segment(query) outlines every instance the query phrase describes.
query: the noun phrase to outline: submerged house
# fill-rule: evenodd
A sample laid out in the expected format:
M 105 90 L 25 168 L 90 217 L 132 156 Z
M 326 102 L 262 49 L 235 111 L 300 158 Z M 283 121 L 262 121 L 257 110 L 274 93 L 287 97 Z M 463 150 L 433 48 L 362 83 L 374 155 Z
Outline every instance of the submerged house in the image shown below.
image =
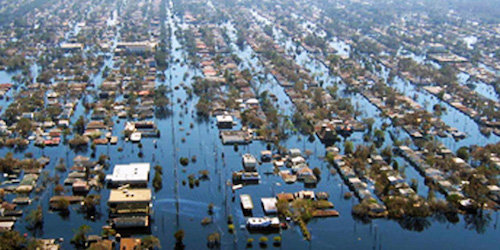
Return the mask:
M 152 195 L 150 189 L 112 189 L 108 201 L 108 205 L 110 209 L 110 217 L 137 215 L 149 215 L 151 211 L 151 199 Z
M 110 221 L 112 226 L 117 229 L 142 228 L 148 228 L 150 224 L 149 221 L 149 216 L 152 210 L 151 197 L 152 197 L 150 189 L 115 189 L 110 191 L 110 195 L 108 201 Z
M 251 230 L 266 230 L 279 229 L 280 225 L 280 221 L 279 221 L 278 217 L 249 217 L 246 222 L 246 226 Z
M 232 128 L 233 124 L 233 117 L 230 115 L 217 115 L 216 118 L 217 122 L 217 126 L 220 128 Z
M 242 157 L 242 161 L 245 171 L 252 172 L 256 171 L 257 161 L 257 160 L 253 155 L 249 154 L 244 154 Z

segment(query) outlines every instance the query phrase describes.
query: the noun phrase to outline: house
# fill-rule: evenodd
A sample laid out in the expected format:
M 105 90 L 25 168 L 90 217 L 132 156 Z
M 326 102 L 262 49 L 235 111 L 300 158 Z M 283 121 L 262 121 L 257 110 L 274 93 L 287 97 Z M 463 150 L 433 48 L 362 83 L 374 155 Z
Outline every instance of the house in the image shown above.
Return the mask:
M 265 213 L 268 214 L 276 213 L 278 212 L 277 205 L 277 199 L 273 197 L 270 197 L 266 198 L 261 198 L 261 202 Z
M 128 216 L 149 215 L 151 211 L 151 201 L 152 195 L 150 189 L 112 189 L 108 201 L 108 205 L 110 209 L 110 217 L 124 216 Z
M 306 166 L 298 170 L 297 171 L 296 173 L 298 180 L 303 180 L 309 176 L 314 176 L 313 171 L 308 167 Z
M 72 183 L 72 189 L 74 193 L 85 193 L 89 191 L 90 187 L 87 183 L 86 181 L 80 180 L 79 179 Z
M 291 148 L 293 149 L 289 149 L 288 153 L 290 157 L 295 157 L 302 156 L 301 150 L 296 148 Z
M 261 159 L 263 162 L 267 162 L 271 161 L 272 157 L 272 152 L 269 150 L 263 150 L 265 151 L 261 151 Z
M 60 245 L 56 243 L 56 240 L 54 239 L 37 239 L 37 240 L 40 245 L 37 249 L 46 250 L 56 250 L 60 249 Z
M 306 163 L 305 159 L 301 156 L 296 156 L 290 159 L 290 161 L 291 167 L 296 166 L 302 164 L 306 164 Z
M 259 182 L 261 178 L 258 172 L 250 172 L 240 171 L 236 171 L 232 173 L 232 178 L 234 183 L 240 182 L 257 183 Z
M 246 171 L 251 172 L 256 171 L 257 161 L 255 157 L 253 155 L 249 154 L 244 154 L 242 157 L 243 166 L 245 170 Z
M 252 136 L 249 132 L 245 131 L 220 131 L 220 137 L 224 145 L 231 144 L 247 144 L 251 142 L 252 140 Z
M 220 128 L 232 128 L 233 124 L 233 117 L 230 115 L 218 115 L 217 117 L 216 115 L 217 125 Z
M 404 181 L 404 179 L 398 174 L 394 175 L 389 175 L 387 176 L 387 180 L 389 181 L 391 185 L 395 185 L 401 183 L 405 182 Z
M 488 185 L 487 188 L 489 193 L 492 194 L 500 194 L 500 187 L 499 187 L 496 185 Z
M 293 194 L 291 193 L 280 193 L 276 195 L 277 199 L 280 200 L 284 200 L 289 202 L 294 200 L 295 198 Z
M 81 43 L 62 43 L 60 46 L 63 51 L 65 52 L 82 51 L 84 49 L 84 45 Z
M 279 219 L 276 217 L 251 217 L 247 219 L 246 226 L 250 229 L 257 229 L 261 230 L 274 229 L 279 229 L 280 223 Z
M 100 239 L 100 240 L 93 242 L 90 244 L 90 248 L 88 249 L 95 249 L 110 250 L 114 249 L 114 243 L 112 240 L 106 239 Z
M 297 192 L 294 194 L 295 198 L 302 199 L 309 199 L 313 200 L 315 199 L 315 195 L 314 191 L 307 190 L 303 190 L 298 192 Z
M 259 102 L 258 100 L 254 98 L 251 98 L 247 100 L 246 101 L 245 103 L 248 108 L 257 108 L 259 106 Z
M 149 227 L 150 223 L 149 222 L 149 216 L 128 216 L 124 217 L 117 217 L 110 220 L 112 227 L 118 229 L 122 229 L 141 228 L 145 228 Z
M 305 185 L 316 185 L 318 181 L 317 177 L 314 175 L 307 175 L 303 177 L 302 181 L 303 181 Z
M 242 194 L 241 196 L 240 194 L 240 199 L 241 205 L 243 210 L 247 211 L 251 211 L 254 207 L 252 200 L 250 195 L 246 194 Z
M 143 53 L 147 52 L 154 51 L 154 47 L 157 45 L 155 43 L 151 43 L 148 41 L 138 41 L 134 42 L 118 42 L 116 45 L 115 53 L 118 52 L 139 53 Z
M 141 239 L 135 238 L 121 238 L 120 241 L 120 250 L 134 250 L 140 248 L 141 243 Z
M 150 163 L 130 163 L 132 164 L 115 165 L 112 175 L 106 175 L 106 179 L 110 185 L 115 186 L 123 185 L 128 184 L 135 186 L 147 186 L 149 179 Z
M 16 221 L 0 221 L 0 232 L 11 231 L 13 229 L 15 222 Z

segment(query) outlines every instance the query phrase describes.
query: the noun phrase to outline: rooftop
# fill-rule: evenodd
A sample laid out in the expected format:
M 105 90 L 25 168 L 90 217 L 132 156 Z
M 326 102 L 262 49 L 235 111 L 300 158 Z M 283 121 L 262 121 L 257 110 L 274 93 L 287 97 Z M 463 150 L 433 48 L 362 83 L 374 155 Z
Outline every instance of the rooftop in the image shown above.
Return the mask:
M 120 249 L 123 250 L 131 250 L 135 249 L 141 245 L 141 239 L 133 238 L 122 238 L 120 241 Z
M 111 190 L 110 195 L 108 202 L 111 203 L 135 202 L 150 202 L 151 200 L 151 190 L 149 189 L 122 189 L 124 190 L 117 189 L 113 189 L 115 190 Z
M 130 163 L 132 164 L 120 165 L 115 165 L 114 169 L 112 174 L 107 176 L 106 179 L 116 183 L 117 182 L 129 183 L 138 182 L 147 182 L 149 177 L 150 163 Z

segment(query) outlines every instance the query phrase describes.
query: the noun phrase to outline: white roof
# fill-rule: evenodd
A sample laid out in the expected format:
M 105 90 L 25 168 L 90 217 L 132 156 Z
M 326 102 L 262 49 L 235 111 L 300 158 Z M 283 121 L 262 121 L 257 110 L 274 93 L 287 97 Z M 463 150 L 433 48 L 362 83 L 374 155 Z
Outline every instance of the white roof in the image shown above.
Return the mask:
M 244 164 L 254 164 L 254 166 L 257 162 L 256 158 L 252 155 L 247 153 L 242 156 Z
M 233 120 L 232 116 L 228 115 L 220 115 L 216 116 L 217 123 L 228 122 L 233 122 Z
M 135 132 L 133 133 L 132 133 L 130 137 L 131 141 L 132 141 L 136 142 L 141 140 L 141 133 L 139 132 Z
M 305 163 L 305 159 L 301 156 L 296 156 L 298 157 L 293 157 L 291 160 L 292 163 L 295 164 L 301 163 Z
M 301 150 L 297 148 L 291 148 L 293 149 L 289 149 L 289 154 L 294 155 L 301 155 Z
M 251 217 L 247 219 L 247 224 L 251 226 L 256 226 L 263 227 L 270 226 L 274 224 L 275 225 L 279 224 L 279 219 L 276 217 Z
M 276 203 L 277 205 L 277 199 L 273 197 L 269 197 L 271 198 L 261 198 L 261 201 L 265 212 L 270 213 L 277 212 L 277 208 Z
M 64 43 L 60 45 L 62 47 L 60 48 L 67 49 L 83 49 L 83 47 L 84 47 L 82 43 Z
M 253 204 L 252 200 L 250 196 L 246 194 L 242 194 L 241 196 L 240 194 L 240 198 L 243 208 L 249 210 L 249 209 L 253 209 Z
M 150 163 L 132 163 L 124 165 L 115 165 L 112 175 L 107 175 L 107 179 L 113 182 L 123 183 L 132 182 L 130 183 L 143 182 L 147 182 L 148 180 L 150 168 Z
M 499 187 L 496 185 L 488 185 L 487 188 L 488 188 L 490 192 L 500 192 L 500 187 Z
M 0 222 L 0 231 L 8 231 L 12 230 L 13 227 L 15 223 L 14 221 L 2 221 L 4 222 Z
M 284 162 L 282 161 L 274 161 L 274 165 L 278 167 L 280 167 L 284 166 Z
M 463 164 L 466 162 L 464 160 L 458 157 L 454 157 L 456 158 L 453 158 L 454 163 L 457 164 Z
M 257 104 L 260 102 L 258 100 L 254 98 L 249 98 L 251 99 L 246 100 L 246 104 L 250 104 L 249 105 L 253 104 Z

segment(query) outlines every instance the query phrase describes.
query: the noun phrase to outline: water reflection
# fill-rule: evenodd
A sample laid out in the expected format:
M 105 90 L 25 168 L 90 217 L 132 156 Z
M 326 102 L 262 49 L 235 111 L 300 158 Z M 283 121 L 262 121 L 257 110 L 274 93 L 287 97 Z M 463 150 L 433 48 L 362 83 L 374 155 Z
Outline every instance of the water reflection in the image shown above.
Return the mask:
M 464 215 L 465 227 L 466 229 L 475 231 L 480 234 L 484 234 L 489 226 L 491 222 L 492 218 L 491 217 L 491 213 L 487 213 L 479 212 L 480 213 L 472 214 L 468 214 Z
M 428 218 L 424 217 L 413 217 L 407 216 L 400 220 L 399 222 L 400 226 L 405 229 L 408 230 L 412 231 L 421 232 L 430 227 L 431 223 Z

